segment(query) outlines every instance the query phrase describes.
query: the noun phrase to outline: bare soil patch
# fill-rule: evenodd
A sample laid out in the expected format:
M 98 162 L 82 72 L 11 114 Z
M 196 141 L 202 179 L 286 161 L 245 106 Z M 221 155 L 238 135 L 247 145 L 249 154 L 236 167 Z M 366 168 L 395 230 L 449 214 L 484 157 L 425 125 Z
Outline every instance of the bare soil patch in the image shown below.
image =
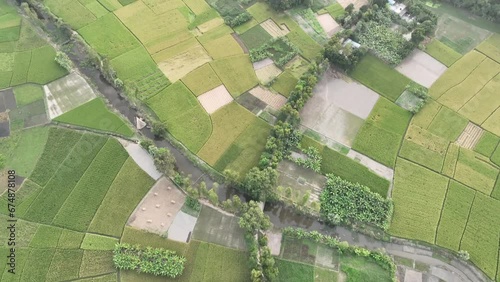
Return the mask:
M 465 129 L 464 130 L 458 138 L 456 142 L 459 146 L 468 149 L 473 149 L 478 142 L 482 135 L 484 131 L 483 129 L 476 125 L 470 122 L 469 122 Z
M 256 75 L 260 82 L 265 85 L 267 84 L 277 77 L 282 73 L 281 69 L 279 69 L 274 63 L 264 67 L 257 70 L 256 71 Z
M 274 63 L 270 58 L 266 58 L 266 59 L 253 63 L 253 67 L 256 71 L 260 69 L 268 66 L 274 64 Z
M 316 17 L 318 21 L 327 35 L 330 37 L 337 32 L 341 30 L 341 26 L 336 22 L 330 14 L 326 13 L 327 14 L 317 15 Z
M 396 67 L 396 70 L 408 77 L 414 81 L 428 88 L 447 70 L 447 67 L 426 53 L 420 50 L 416 49 L 402 62 Z
M 210 114 L 214 113 L 219 109 L 233 101 L 232 97 L 224 85 L 221 85 L 199 96 L 198 95 L 198 99 L 201 104 L 206 111 Z
M 175 217 L 183 205 L 185 200 L 185 196 L 169 179 L 162 177 L 151 189 L 138 206 L 129 219 L 128 225 L 137 228 L 162 235 L 166 233 L 174 220 Z

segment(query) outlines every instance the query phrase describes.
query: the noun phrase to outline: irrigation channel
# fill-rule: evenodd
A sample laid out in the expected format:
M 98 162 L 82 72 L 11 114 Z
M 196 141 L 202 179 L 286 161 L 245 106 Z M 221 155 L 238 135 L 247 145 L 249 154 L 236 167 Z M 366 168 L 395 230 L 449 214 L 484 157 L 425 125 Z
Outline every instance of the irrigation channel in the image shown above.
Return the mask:
M 278 204 L 266 204 L 264 211 L 270 218 L 275 228 L 283 228 L 289 226 L 299 227 L 310 231 L 315 230 L 328 235 L 335 236 L 344 241 L 373 250 L 378 249 L 386 249 L 388 253 L 420 262 L 430 266 L 430 273 L 446 281 L 490 281 L 483 274 L 474 267 L 458 260 L 452 259 L 445 261 L 435 258 L 435 252 L 432 248 L 420 245 L 404 240 L 394 239 L 389 242 L 381 241 L 341 226 L 328 226 L 314 218 L 298 214 L 291 208 Z M 79 71 L 90 79 L 100 92 L 106 97 L 110 104 L 130 121 L 134 125 L 138 112 L 128 101 L 121 96 L 119 91 L 107 82 L 96 68 L 79 66 Z M 150 128 L 146 127 L 139 131 L 145 136 L 153 140 L 157 146 L 169 149 L 176 158 L 177 169 L 186 175 L 190 175 L 194 184 L 204 180 L 209 188 L 215 181 L 194 164 L 178 149 L 166 140 L 156 140 Z M 219 199 L 224 200 L 230 198 L 235 194 L 241 195 L 237 191 L 228 188 L 221 184 L 218 189 Z M 76 62 L 82 60 L 74 53 L 69 57 Z
M 428 247 L 403 239 L 391 238 L 391 242 L 386 242 L 357 232 L 341 226 L 330 227 L 314 218 L 299 214 L 291 208 L 280 204 L 267 204 L 263 211 L 269 216 L 274 227 L 279 229 L 289 226 L 303 228 L 310 231 L 314 230 L 329 235 L 337 237 L 342 241 L 346 241 L 350 244 L 364 247 L 373 250 L 383 248 L 390 254 L 423 263 L 429 266 L 428 273 L 432 275 L 429 279 L 423 281 L 434 281 L 438 278 L 445 281 L 491 281 L 480 271 L 472 265 L 455 259 L 437 258 L 437 254 L 447 254 L 444 250 L 437 247 Z M 107 82 L 99 70 L 84 63 L 88 59 L 76 48 L 66 53 L 74 63 L 78 71 L 90 81 L 99 92 L 103 94 L 111 105 L 131 122 L 135 126 L 137 116 L 141 116 L 138 110 L 124 98 L 122 93 Z M 190 175 L 191 179 L 194 184 L 204 181 L 208 188 L 212 186 L 216 181 L 193 163 L 183 152 L 166 140 L 157 140 L 149 127 L 145 127 L 139 131 L 146 137 L 154 140 L 156 146 L 169 149 L 175 158 L 177 170 L 185 175 Z M 219 199 L 223 201 L 235 195 L 243 196 L 238 191 L 226 187 L 221 183 L 218 190 Z M 49 31 L 56 31 L 55 25 L 42 17 L 40 19 Z M 404 277 L 399 277 L 401 281 L 405 280 Z M 54 46 L 60 50 L 60 46 Z

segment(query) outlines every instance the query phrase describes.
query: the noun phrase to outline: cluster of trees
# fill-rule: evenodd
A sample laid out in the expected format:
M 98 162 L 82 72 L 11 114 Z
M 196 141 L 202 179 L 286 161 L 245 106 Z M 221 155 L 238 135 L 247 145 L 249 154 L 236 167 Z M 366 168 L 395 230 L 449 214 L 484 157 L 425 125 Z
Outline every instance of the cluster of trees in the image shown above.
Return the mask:
M 376 226 L 385 230 L 389 227 L 394 205 L 390 199 L 385 199 L 377 193 L 372 193 L 368 187 L 356 183 L 352 183 L 334 175 L 328 175 L 328 179 L 320 197 L 321 204 L 320 215 L 328 222 L 335 225 L 341 223 L 349 224 L 358 223 L 368 224 Z
M 175 158 L 168 149 L 164 148 L 160 148 L 156 147 L 152 141 L 148 139 L 145 139 L 140 142 L 141 147 L 148 151 L 149 154 L 153 156 L 154 163 L 159 172 L 160 172 L 167 176 L 173 176 L 175 171 Z
M 294 158 L 290 156 L 288 158 L 297 164 L 304 167 L 312 170 L 319 173 L 321 169 L 322 156 L 320 154 L 317 148 L 313 147 L 307 147 L 309 148 L 301 149 L 301 150 L 306 156 L 306 158 Z
M 323 50 L 323 56 L 328 59 L 331 63 L 345 71 L 348 72 L 352 71 L 366 53 L 366 48 L 362 47 L 358 48 L 354 48 L 352 44 L 343 44 L 348 37 L 353 33 L 349 30 L 345 30 L 334 35 L 329 41 Z
M 415 114 L 419 112 L 427 102 L 429 97 L 428 93 L 428 89 L 414 82 L 412 82 L 406 86 L 406 91 L 410 92 L 411 93 L 415 96 L 419 98 L 419 101 L 411 110 L 412 113 Z
M 266 2 L 268 2 L 272 8 L 278 11 L 282 11 L 295 7 L 303 5 L 305 6 L 309 6 L 313 0 L 266 0 Z
M 244 9 L 243 9 L 241 5 L 246 5 L 251 2 L 248 0 L 210 0 L 206 2 L 208 2 L 213 8 L 217 10 L 224 20 L 226 24 L 230 26 L 230 27 L 234 27 L 242 24 L 252 19 L 252 16 Z
M 475 14 L 483 17 L 491 21 L 500 22 L 500 2 L 497 0 L 480 0 L 482 1 L 474 0 L 440 0 L 446 2 L 447 2 L 455 6 L 462 8 L 471 12 Z
M 243 213 L 239 221 L 239 225 L 245 232 L 245 236 L 250 254 L 251 280 L 253 282 L 262 282 L 275 281 L 278 275 L 278 269 L 275 265 L 275 262 L 267 245 L 268 240 L 266 235 L 264 232 L 271 227 L 270 218 L 264 214 L 262 210 L 256 202 L 251 201 L 245 205 Z
M 186 260 L 184 257 L 176 255 L 174 251 L 158 248 L 146 247 L 148 248 L 142 248 L 138 245 L 120 244 L 116 244 L 113 254 L 113 261 L 116 268 L 124 270 L 136 270 L 141 273 L 146 273 L 158 276 L 166 276 L 172 278 L 180 276 L 183 272 Z
M 371 251 L 362 247 L 354 246 L 349 245 L 349 243 L 344 241 L 340 242 L 336 238 L 326 235 L 324 235 L 316 231 L 309 232 L 305 230 L 300 228 L 287 227 L 283 229 L 283 235 L 286 236 L 301 240 L 304 239 L 308 239 L 317 243 L 325 245 L 333 249 L 336 249 L 339 253 L 365 257 L 374 261 L 378 264 L 383 268 L 391 272 L 391 276 L 394 282 L 396 281 L 396 266 L 393 260 L 390 256 L 385 253 L 378 251 Z
M 294 45 L 285 37 L 281 37 L 277 38 L 274 38 L 257 48 L 251 49 L 249 53 L 251 61 L 256 62 L 268 58 L 272 58 L 277 66 L 282 67 L 292 59 L 298 54 L 300 50 Z

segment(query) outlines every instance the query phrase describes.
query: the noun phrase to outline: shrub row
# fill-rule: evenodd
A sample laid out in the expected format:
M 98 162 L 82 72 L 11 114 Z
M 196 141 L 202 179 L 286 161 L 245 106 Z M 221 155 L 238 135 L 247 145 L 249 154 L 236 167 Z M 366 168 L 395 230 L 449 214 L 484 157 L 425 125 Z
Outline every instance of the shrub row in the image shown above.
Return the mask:
M 176 253 L 172 251 L 159 248 L 150 248 L 152 247 L 142 248 L 138 245 L 133 246 L 125 243 L 121 244 L 116 244 L 114 251 L 113 262 L 118 269 L 129 270 L 136 270 L 141 273 L 146 273 L 158 276 L 167 276 L 173 278 L 180 276 L 183 272 L 186 260 L 184 257 L 176 255 Z
M 352 183 L 334 175 L 329 174 L 327 179 L 326 186 L 320 197 L 321 203 L 321 208 L 320 212 L 327 222 L 334 224 L 343 223 L 361 223 L 372 224 L 385 230 L 389 227 L 393 209 L 393 205 L 392 200 L 384 198 L 378 194 L 371 192 L 368 187 L 356 183 Z

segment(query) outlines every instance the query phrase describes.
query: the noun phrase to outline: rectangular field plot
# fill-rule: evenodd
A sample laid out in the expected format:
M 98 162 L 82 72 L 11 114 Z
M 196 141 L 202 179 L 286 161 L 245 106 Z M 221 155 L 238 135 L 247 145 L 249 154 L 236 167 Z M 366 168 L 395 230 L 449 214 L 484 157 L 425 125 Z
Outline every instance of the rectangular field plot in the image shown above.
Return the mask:
M 182 79 L 182 82 L 197 96 L 198 96 L 208 91 L 213 89 L 222 84 L 222 83 L 210 65 L 208 63 L 204 65 L 191 72 Z
M 212 60 L 205 50 L 202 45 L 198 44 L 197 45 L 176 56 L 164 61 L 158 63 L 160 69 L 170 81 L 174 82 L 182 78 L 190 72 L 201 66 L 206 63 Z
M 170 133 L 185 145 L 189 149 L 193 152 L 198 152 L 208 139 L 212 131 L 212 124 L 209 116 L 200 104 L 196 98 L 182 82 L 179 81 L 166 88 L 156 95 L 147 100 L 147 104 L 155 113 L 161 121 L 165 122 Z
M 482 125 L 483 128 L 497 135 L 500 135 L 500 123 L 498 122 L 500 119 L 500 107 L 496 109 Z
M 352 77 L 381 95 L 394 102 L 405 89 L 405 87 L 409 84 L 411 80 L 385 64 L 377 58 L 371 55 L 366 55 L 359 63 L 352 73 Z
M 248 55 L 239 55 L 228 58 L 217 60 L 210 63 L 212 67 L 233 97 L 237 97 L 259 83 Z
M 280 282 L 290 281 L 294 281 L 313 282 L 314 280 L 314 266 L 280 259 L 275 259 L 276 265 L 280 271 L 279 272 L 277 280 Z
M 484 131 L 481 137 L 478 142 L 474 147 L 474 151 L 479 153 L 483 155 L 483 156 L 490 157 L 494 152 L 496 148 L 500 142 L 500 138 L 497 136 L 487 131 Z
M 212 115 L 213 130 L 211 136 L 198 153 L 199 156 L 210 165 L 214 165 L 217 161 L 236 139 L 253 121 L 256 117 L 248 111 L 235 102 L 234 102 L 223 107 Z
M 464 56 L 455 63 L 429 88 L 429 95 L 433 98 L 437 100 L 445 93 L 453 87 L 460 84 L 462 82 L 473 72 L 475 68 L 481 64 L 487 57 L 476 51 L 471 51 Z
M 417 114 L 413 116 L 411 123 L 420 127 L 427 130 L 434 118 L 440 110 L 442 106 L 442 105 L 438 103 L 431 99 L 428 99 L 427 103 Z
M 480 91 L 492 79 L 499 73 L 500 68 L 500 64 L 488 58 L 487 58 L 480 64 L 459 84 L 452 87 L 436 100 L 447 106 L 456 111 L 457 111 L 462 107 Z
M 495 33 L 494 32 L 487 40 L 483 41 L 480 45 L 476 47 L 476 51 L 477 50 L 482 53 L 499 63 L 500 63 L 500 35 Z
M 460 148 L 457 144 L 453 143 L 450 143 L 447 150 L 443 166 L 441 173 L 449 177 L 453 177 L 455 173 L 456 165 L 458 158 Z
M 264 151 L 267 138 L 271 129 L 270 125 L 261 119 L 255 119 L 238 137 L 217 161 L 214 166 L 215 169 L 221 172 L 226 169 L 230 169 L 239 173 L 241 178 L 253 167 L 258 165 L 259 159 L 262 152 Z
M 116 57 L 140 46 L 140 43 L 133 35 L 120 21 L 113 13 L 107 15 L 102 17 L 90 24 L 78 30 L 81 36 L 99 53 L 108 57 L 110 60 Z M 107 27 L 104 29 L 101 27 Z
M 489 195 L 493 190 L 499 171 L 499 170 L 485 160 L 480 158 L 480 155 L 472 151 L 461 148 L 458 161 L 456 165 L 455 179 L 485 194 Z
M 437 136 L 426 130 L 414 125 L 410 125 L 409 127 L 399 154 L 400 156 L 425 166 L 435 171 L 441 171 L 445 157 L 449 142 L 441 137 Z
M 120 171 L 114 180 L 90 224 L 89 231 L 97 233 L 119 237 L 130 215 L 141 200 L 154 183 L 154 180 L 149 177 L 143 170 L 139 168 L 132 158 L 128 158 Z
M 448 141 L 455 141 L 466 127 L 468 123 L 468 120 L 459 115 L 455 112 L 446 107 L 442 107 L 432 121 L 428 127 L 428 131 Z
M 236 41 L 230 33 L 221 37 L 205 43 L 202 43 L 203 46 L 208 53 L 214 60 L 232 56 L 237 55 L 244 54 L 244 52 L 237 41 Z
M 456 51 L 462 54 L 464 54 L 471 50 L 490 35 L 488 31 L 468 23 L 458 18 L 446 14 L 439 17 L 438 24 L 436 31 L 436 38 Z
M 380 98 L 367 119 L 356 136 L 353 146 L 353 149 L 360 152 L 389 167 L 394 167 L 398 151 L 408 124 L 411 118 L 411 114 L 393 103 L 384 98 Z
M 470 214 L 469 218 L 461 244 L 459 249 L 468 250 L 471 261 L 484 271 L 491 279 L 494 279 L 496 272 L 498 251 L 499 247 L 500 221 L 498 214 L 500 214 L 500 202 L 481 193 L 477 193 Z
M 425 52 L 427 53 L 448 67 L 449 67 L 455 63 L 462 55 L 440 41 L 436 39 L 434 39 L 427 45 L 426 46 Z
M 462 237 L 473 201 L 475 196 L 475 191 L 459 183 L 452 180 L 450 181 L 439 224 L 436 237 L 436 244 L 453 250 L 458 251 Z
M 97 19 L 92 12 L 81 3 L 77 0 L 48 0 L 43 3 L 50 9 L 50 11 L 64 20 L 64 22 L 68 23 L 72 28 L 76 30 L 89 24 L 95 21 Z
M 49 281 L 57 281 L 70 280 L 75 279 L 79 277 L 79 271 L 84 251 L 77 249 L 75 250 L 56 250 L 50 266 L 47 273 L 46 279 Z
M 113 139 L 109 139 L 97 155 L 69 195 L 64 203 L 59 210 L 53 221 L 57 225 L 67 227 L 74 230 L 86 231 L 102 201 L 113 181 L 128 157 L 128 154 L 118 141 Z
M 390 230 L 392 235 L 434 243 L 438 224 L 448 184 L 448 178 L 444 177 L 425 168 L 410 162 L 403 159 L 398 159 L 395 175 L 394 189 L 392 193 L 392 197 L 394 201 L 394 214 Z
M 486 121 L 491 114 L 500 106 L 500 101 L 498 93 L 498 89 L 500 89 L 500 74 L 498 74 L 485 84 L 480 91 L 461 108 L 458 112 L 469 119 L 478 124 L 481 124 Z M 500 65 L 497 66 L 500 68 Z
M 26 266 L 22 272 L 21 281 L 36 281 L 37 279 L 41 280 L 45 280 L 46 275 L 50 266 L 52 258 L 55 252 L 55 249 L 32 249 L 26 262 Z

